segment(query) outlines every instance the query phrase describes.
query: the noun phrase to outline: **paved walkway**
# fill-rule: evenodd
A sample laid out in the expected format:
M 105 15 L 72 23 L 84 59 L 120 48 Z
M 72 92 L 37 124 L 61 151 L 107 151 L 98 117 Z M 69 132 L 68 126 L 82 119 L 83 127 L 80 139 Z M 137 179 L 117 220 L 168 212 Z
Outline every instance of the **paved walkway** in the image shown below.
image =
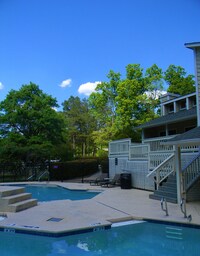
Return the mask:
M 161 211 L 160 201 L 149 199 L 150 192 L 134 189 L 130 189 L 126 190 L 119 187 L 109 188 L 102 188 L 98 186 L 90 186 L 90 184 L 80 183 L 67 183 L 51 182 L 51 184 L 61 185 L 70 189 L 86 189 L 102 191 L 100 194 L 93 198 L 88 200 L 73 201 L 69 200 L 64 200 L 41 203 L 34 207 L 17 213 L 8 213 L 8 217 L 0 222 L 0 227 L 5 228 L 17 228 L 21 229 L 44 232 L 65 232 L 108 225 L 112 222 L 116 222 L 134 219 L 149 219 L 160 220 L 184 223 L 190 223 L 200 225 L 200 202 L 196 203 L 187 203 L 187 214 L 192 216 L 191 222 L 186 219 L 177 204 L 168 203 L 169 216 L 165 216 L 165 212 Z

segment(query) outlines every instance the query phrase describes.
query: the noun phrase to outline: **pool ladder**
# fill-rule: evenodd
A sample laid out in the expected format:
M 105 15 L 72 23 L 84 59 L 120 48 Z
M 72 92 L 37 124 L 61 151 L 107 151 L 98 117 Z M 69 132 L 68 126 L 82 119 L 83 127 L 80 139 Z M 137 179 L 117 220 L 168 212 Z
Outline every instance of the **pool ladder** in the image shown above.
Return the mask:
M 27 182 L 28 181 L 34 178 L 35 177 L 37 181 L 40 181 L 42 177 L 46 175 L 47 177 L 48 183 L 50 179 L 50 176 L 49 171 L 45 171 L 43 172 L 42 172 L 37 178 L 35 174 L 33 174 L 27 178 Z
M 186 205 L 186 201 L 183 197 L 180 204 L 181 211 L 184 215 L 184 218 L 188 218 L 187 219 L 190 223 L 192 219 L 192 217 L 191 213 L 190 215 L 187 215 Z
M 166 214 L 166 216 L 169 216 L 168 211 L 167 203 L 166 198 L 163 197 L 161 200 L 161 208 Z
M 38 181 L 40 181 L 42 177 L 46 175 L 49 182 L 50 174 L 49 176 L 49 171 L 45 171 L 38 177 Z

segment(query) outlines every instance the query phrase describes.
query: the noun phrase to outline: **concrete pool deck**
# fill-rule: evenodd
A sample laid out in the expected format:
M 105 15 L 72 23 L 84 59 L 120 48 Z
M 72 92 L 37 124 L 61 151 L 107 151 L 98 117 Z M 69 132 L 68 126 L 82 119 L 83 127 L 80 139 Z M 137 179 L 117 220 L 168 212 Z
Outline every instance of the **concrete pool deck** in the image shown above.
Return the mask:
M 102 188 L 98 186 L 91 186 L 87 183 L 50 182 L 50 183 L 72 189 L 88 189 L 92 191 L 101 191 L 101 193 L 91 199 L 75 201 L 67 200 L 63 200 L 40 203 L 36 206 L 20 212 L 14 213 L 7 213 L 7 218 L 1 221 L 0 222 L 0 228 L 31 230 L 31 231 L 55 233 L 64 233 L 78 230 L 95 228 L 96 227 L 110 225 L 110 223 L 135 219 L 149 219 L 200 225 L 200 202 L 187 203 L 186 207 L 187 211 L 187 214 L 192 216 L 191 223 L 186 219 L 177 204 L 168 203 L 168 208 L 169 216 L 166 216 L 164 211 L 161 210 L 160 201 L 149 199 L 149 194 L 153 192 L 134 189 L 121 189 L 120 187 L 106 188 Z M 47 184 L 41 182 L 38 184 Z

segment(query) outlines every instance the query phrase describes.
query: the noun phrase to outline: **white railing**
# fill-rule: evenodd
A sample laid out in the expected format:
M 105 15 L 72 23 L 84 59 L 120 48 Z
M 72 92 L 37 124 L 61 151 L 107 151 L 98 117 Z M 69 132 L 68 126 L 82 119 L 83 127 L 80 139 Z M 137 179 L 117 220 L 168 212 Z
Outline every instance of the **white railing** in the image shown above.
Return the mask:
M 129 146 L 131 142 L 131 139 L 123 139 L 125 140 L 114 141 L 110 142 L 109 145 L 109 155 L 129 155 Z
M 150 148 L 150 151 L 154 152 L 155 150 L 155 152 L 160 151 L 165 151 L 165 152 L 169 151 L 173 151 L 174 149 L 173 145 L 162 145 L 162 142 L 164 142 L 175 137 L 175 134 L 174 136 L 160 137 L 156 138 L 146 139 L 143 141 L 145 144 L 149 144 Z
M 147 175 L 147 177 L 149 177 L 153 175 L 155 177 L 155 181 L 157 185 L 157 189 L 161 182 L 165 180 L 170 174 L 174 172 L 174 168 L 175 162 L 174 163 L 175 156 L 173 152 L 172 154 L 162 162 Z
M 185 193 L 194 183 L 200 176 L 200 154 L 199 154 L 182 170 L 183 176 L 183 189 Z
M 130 147 L 129 160 L 148 160 L 149 158 L 149 145 L 147 144 L 140 144 L 136 145 L 131 145 Z

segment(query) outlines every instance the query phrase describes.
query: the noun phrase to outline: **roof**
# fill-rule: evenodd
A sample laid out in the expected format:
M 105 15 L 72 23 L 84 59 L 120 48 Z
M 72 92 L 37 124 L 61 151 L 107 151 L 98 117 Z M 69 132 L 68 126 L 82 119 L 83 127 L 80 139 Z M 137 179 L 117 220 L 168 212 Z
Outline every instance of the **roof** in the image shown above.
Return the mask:
M 175 113 L 171 113 L 160 117 L 152 120 L 137 127 L 138 129 L 141 128 L 147 128 L 159 126 L 168 124 L 177 122 L 178 121 L 182 121 L 192 119 L 196 117 L 197 115 L 196 107 L 195 107 L 188 110 L 182 110 Z
M 198 47 L 200 47 L 200 42 L 194 42 L 190 43 L 185 43 L 185 46 L 188 48 L 192 49 Z
M 167 145 L 195 145 L 200 144 L 200 127 L 196 127 L 196 128 L 190 130 L 182 134 L 178 135 L 175 137 L 167 141 L 162 143 L 162 144 Z

